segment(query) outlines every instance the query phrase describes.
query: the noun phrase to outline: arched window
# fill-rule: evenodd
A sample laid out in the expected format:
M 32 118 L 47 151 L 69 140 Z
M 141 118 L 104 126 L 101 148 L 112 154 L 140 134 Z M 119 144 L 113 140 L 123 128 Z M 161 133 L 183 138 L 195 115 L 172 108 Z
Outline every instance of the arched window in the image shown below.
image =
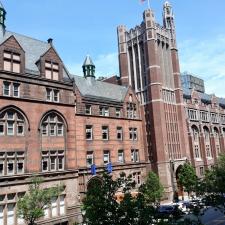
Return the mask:
M 0 114 L 0 135 L 15 136 L 24 136 L 25 132 L 25 120 L 22 114 L 17 111 L 13 109 L 8 109 L 1 113 Z
M 64 124 L 62 118 L 55 113 L 49 113 L 43 120 L 41 126 L 41 132 L 42 136 L 63 136 L 64 130 Z
M 218 155 L 220 152 L 220 140 L 219 135 L 219 131 L 216 127 L 213 129 L 214 133 L 215 142 L 216 154 Z
M 200 158 L 201 158 L 200 150 L 199 139 L 199 131 L 197 127 L 196 126 L 192 126 L 191 128 L 192 130 L 193 140 L 194 156 L 194 157 L 199 159 Z
M 210 133 L 208 128 L 206 127 L 204 127 L 203 130 L 204 131 L 205 145 L 206 157 L 211 158 L 212 156 L 211 150 L 210 139 Z

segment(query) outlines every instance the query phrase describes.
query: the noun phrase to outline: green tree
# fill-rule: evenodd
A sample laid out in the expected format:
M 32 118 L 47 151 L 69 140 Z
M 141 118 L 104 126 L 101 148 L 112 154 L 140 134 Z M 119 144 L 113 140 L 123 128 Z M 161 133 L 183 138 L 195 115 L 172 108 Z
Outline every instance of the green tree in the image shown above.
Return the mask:
M 43 184 L 43 179 L 39 177 L 33 177 L 29 186 L 29 190 L 28 191 L 23 197 L 19 198 L 18 202 L 17 203 L 17 211 L 18 217 L 24 219 L 28 224 L 29 225 L 35 225 L 37 220 L 42 217 L 44 216 L 44 211 L 45 207 L 49 207 L 49 206 L 51 202 L 52 198 L 56 197 L 62 192 L 63 188 L 63 186 L 59 186 L 53 187 L 46 189 L 42 189 L 41 186 L 42 182 Z
M 135 184 L 131 181 L 131 177 L 127 177 L 123 172 L 118 179 L 113 180 L 111 175 L 107 174 L 108 173 L 104 173 L 99 179 L 95 178 L 90 181 L 88 190 L 85 198 L 83 202 L 83 209 L 85 213 L 84 218 L 84 222 L 90 225 L 106 225 L 104 224 L 113 225 L 119 225 L 119 218 L 123 217 L 124 210 L 125 204 L 123 207 L 122 204 L 119 212 L 119 204 L 115 197 L 118 192 L 120 192 L 126 195 L 126 201 L 128 201 L 129 194 L 130 190 Z
M 149 172 L 148 176 L 147 177 L 146 182 L 140 187 L 139 192 L 143 194 L 146 202 L 146 204 L 159 204 L 160 201 L 163 195 L 164 191 L 164 189 L 161 183 L 160 182 L 159 177 L 153 172 Z
M 87 192 L 86 197 L 83 202 L 83 209 L 85 213 L 84 218 L 84 222 L 89 225 L 125 225 L 147 225 L 155 223 L 155 216 L 157 211 L 157 207 L 155 207 L 156 202 L 158 202 L 162 195 L 162 187 L 157 176 L 152 173 L 150 173 L 145 184 L 142 185 L 138 192 L 137 191 L 135 196 L 133 191 L 135 183 L 131 180 L 131 176 L 126 176 L 123 172 L 119 178 L 113 180 L 111 175 L 104 173 L 100 179 L 94 179 L 89 183 L 89 187 Z M 119 192 L 122 197 L 121 201 L 117 201 L 115 197 Z
M 178 180 L 179 184 L 183 186 L 185 191 L 189 194 L 187 195 L 190 196 L 190 193 L 196 190 L 198 179 L 196 175 L 195 169 L 193 168 L 191 164 L 187 163 L 185 163 L 181 168 L 178 175 Z

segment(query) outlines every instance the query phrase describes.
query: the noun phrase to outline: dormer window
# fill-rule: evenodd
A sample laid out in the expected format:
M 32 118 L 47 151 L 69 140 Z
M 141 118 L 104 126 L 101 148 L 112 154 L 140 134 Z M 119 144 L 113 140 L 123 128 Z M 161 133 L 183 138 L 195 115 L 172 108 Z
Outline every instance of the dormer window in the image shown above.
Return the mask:
M 20 73 L 21 71 L 21 58 L 20 54 L 13 53 L 11 52 L 6 52 L 6 50 L 3 54 L 3 67 L 5 71 L 15 72 L 16 73 Z
M 45 63 L 45 76 L 47 79 L 58 80 L 59 80 L 59 64 L 57 63 L 55 63 L 47 61 Z

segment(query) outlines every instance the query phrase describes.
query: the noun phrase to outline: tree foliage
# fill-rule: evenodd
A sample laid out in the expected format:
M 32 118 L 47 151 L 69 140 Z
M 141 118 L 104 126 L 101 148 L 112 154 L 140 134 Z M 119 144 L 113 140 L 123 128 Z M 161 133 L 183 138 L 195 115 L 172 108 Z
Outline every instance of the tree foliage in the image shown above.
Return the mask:
M 44 216 L 44 209 L 50 205 L 52 198 L 56 197 L 62 192 L 63 188 L 64 187 L 60 186 L 53 187 L 46 189 L 42 189 L 41 186 L 43 179 L 39 177 L 33 177 L 29 186 L 29 190 L 28 191 L 23 197 L 19 198 L 19 199 L 17 203 L 17 211 L 18 217 L 23 219 L 30 225 L 34 225 L 38 219 Z
M 143 184 L 139 190 L 139 192 L 143 193 L 145 200 L 147 204 L 155 204 L 159 203 L 164 191 L 162 184 L 160 182 L 159 178 L 154 172 L 150 172 L 148 175 L 146 182 Z
M 145 184 L 144 184 L 135 192 L 133 192 L 135 184 L 131 179 L 131 175 L 127 177 L 123 172 L 119 178 L 113 179 L 111 175 L 104 173 L 101 178 L 101 182 L 99 179 L 93 179 L 89 185 L 89 188 L 87 192 L 86 197 L 83 202 L 83 209 L 85 213 L 84 220 L 85 224 L 92 225 L 125 225 L 146 225 L 153 224 L 153 221 L 156 221 L 157 208 L 156 205 L 162 195 L 163 191 L 162 185 L 161 185 L 157 176 L 153 173 L 149 174 Z M 118 201 L 115 196 L 118 194 L 123 197 Z
M 187 163 L 185 163 L 181 168 L 178 175 L 178 180 L 179 184 L 183 186 L 185 191 L 190 195 L 190 193 L 196 190 L 196 186 L 197 186 L 198 179 L 196 175 L 195 169 L 193 168 L 191 164 Z

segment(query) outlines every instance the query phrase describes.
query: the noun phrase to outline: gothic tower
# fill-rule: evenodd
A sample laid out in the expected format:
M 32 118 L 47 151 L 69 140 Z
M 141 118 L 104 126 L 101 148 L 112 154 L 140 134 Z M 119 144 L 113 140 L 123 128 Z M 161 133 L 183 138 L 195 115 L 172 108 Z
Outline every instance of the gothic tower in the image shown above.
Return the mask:
M 149 157 L 149 162 L 153 170 L 157 171 L 166 189 L 169 198 L 172 198 L 172 194 L 176 188 L 176 171 L 179 166 L 189 159 L 189 149 L 187 136 L 187 132 L 183 102 L 183 96 L 180 81 L 180 74 L 178 54 L 176 42 L 174 19 L 172 8 L 169 2 L 165 2 L 163 9 L 163 26 L 155 22 L 154 12 L 150 9 L 145 10 L 143 17 L 143 22 L 138 26 L 127 31 L 125 26 L 118 26 L 118 43 L 120 72 L 122 85 L 130 85 L 135 91 L 143 109 L 145 119 L 146 133 L 146 147 Z

